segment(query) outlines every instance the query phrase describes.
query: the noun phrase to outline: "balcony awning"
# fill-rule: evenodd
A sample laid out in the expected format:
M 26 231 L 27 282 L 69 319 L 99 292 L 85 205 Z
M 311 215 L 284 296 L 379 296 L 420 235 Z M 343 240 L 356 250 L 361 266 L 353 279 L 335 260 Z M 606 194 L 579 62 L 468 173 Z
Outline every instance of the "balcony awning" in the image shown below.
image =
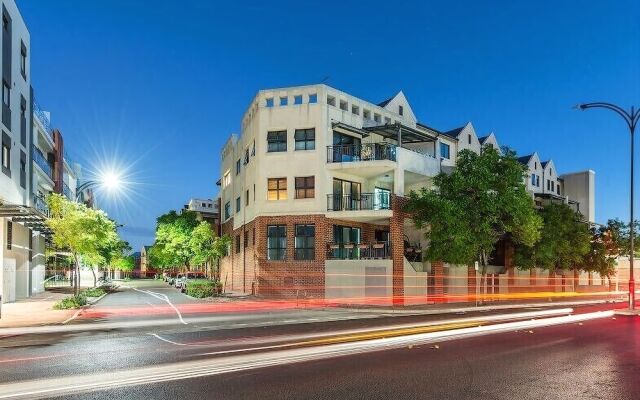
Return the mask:
M 433 135 L 399 123 L 394 124 L 388 124 L 366 127 L 363 128 L 364 131 L 377 134 L 386 138 L 398 141 L 398 145 L 405 144 L 416 143 L 433 142 L 437 140 L 437 135 Z
M 39 232 L 46 237 L 50 237 L 53 233 L 46 223 L 46 215 L 34 208 L 22 205 L 4 204 L 0 204 L 0 217 L 8 218 L 13 222 L 19 223 L 35 231 Z
M 358 135 L 364 138 L 364 137 L 368 137 L 370 135 L 368 131 L 340 122 L 332 122 L 332 129 L 341 129 L 347 132 Z

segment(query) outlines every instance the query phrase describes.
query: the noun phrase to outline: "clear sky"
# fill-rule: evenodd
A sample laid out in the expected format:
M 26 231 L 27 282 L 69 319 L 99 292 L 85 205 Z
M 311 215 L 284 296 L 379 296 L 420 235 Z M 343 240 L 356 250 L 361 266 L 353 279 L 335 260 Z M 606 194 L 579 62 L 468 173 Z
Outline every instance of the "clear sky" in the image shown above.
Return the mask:
M 500 143 L 510 145 L 522 155 L 537 151 L 543 159 L 553 158 L 559 173 L 588 169 L 596 170 L 596 219 L 601 222 L 614 216 L 628 218 L 629 138 L 625 126 L 615 115 L 599 110 L 580 112 L 570 108 L 578 102 L 601 101 L 640 106 L 640 2 L 635 0 L 569 1 L 335 1 L 235 1 L 91 0 L 17 0 L 31 34 L 32 85 L 43 108 L 51 111 L 53 124 L 62 130 L 70 156 L 92 170 L 113 162 L 127 167 L 131 184 L 124 198 L 99 198 L 102 206 L 124 226 L 123 235 L 135 248 L 152 242 L 155 217 L 170 209 L 179 209 L 190 197 L 215 197 L 221 146 L 231 133 L 238 132 L 242 114 L 258 89 L 316 83 L 326 78 L 329 85 L 376 103 L 403 89 L 420 121 L 443 131 L 472 121 L 480 136 L 494 130 Z

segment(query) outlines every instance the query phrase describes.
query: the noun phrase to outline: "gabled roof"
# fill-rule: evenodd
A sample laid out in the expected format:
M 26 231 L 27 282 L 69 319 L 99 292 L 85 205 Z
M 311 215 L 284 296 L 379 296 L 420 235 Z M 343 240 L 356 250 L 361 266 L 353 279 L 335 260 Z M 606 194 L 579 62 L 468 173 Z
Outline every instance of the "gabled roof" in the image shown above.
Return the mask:
M 385 107 L 389 102 L 395 98 L 395 95 L 377 104 L 380 107 Z
M 524 156 L 518 158 L 518 161 L 523 164 L 528 165 L 528 164 L 533 156 L 536 154 L 534 153 Z
M 457 138 L 460 133 L 465 127 L 467 125 L 457 128 L 444 132 L 443 133 L 444 135 L 449 136 L 453 138 Z
M 487 136 L 479 137 L 478 139 L 480 143 L 480 144 L 484 144 L 484 142 L 491 136 L 489 135 L 485 135 Z
M 542 160 L 541 165 L 543 169 L 546 168 L 547 164 L 552 160 L 546 160 L 548 161 L 543 161 Z

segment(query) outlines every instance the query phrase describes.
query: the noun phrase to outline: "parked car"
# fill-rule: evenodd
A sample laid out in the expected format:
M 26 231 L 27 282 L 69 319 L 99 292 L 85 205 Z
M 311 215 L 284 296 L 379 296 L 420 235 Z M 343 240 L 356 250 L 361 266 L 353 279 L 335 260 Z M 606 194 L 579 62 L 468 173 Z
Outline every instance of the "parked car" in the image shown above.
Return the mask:
M 170 284 L 171 280 L 175 278 L 176 274 L 176 272 L 165 272 L 163 275 L 163 280 L 168 283 Z
M 176 288 L 180 288 L 180 283 L 183 278 L 185 274 L 183 273 L 179 273 L 168 283 Z
M 182 277 L 179 283 L 179 287 L 178 286 L 178 284 L 176 284 L 176 288 L 178 288 L 182 291 L 180 292 L 185 292 L 186 290 L 187 282 L 191 280 L 204 279 L 206 279 L 206 275 L 202 272 L 186 272 Z

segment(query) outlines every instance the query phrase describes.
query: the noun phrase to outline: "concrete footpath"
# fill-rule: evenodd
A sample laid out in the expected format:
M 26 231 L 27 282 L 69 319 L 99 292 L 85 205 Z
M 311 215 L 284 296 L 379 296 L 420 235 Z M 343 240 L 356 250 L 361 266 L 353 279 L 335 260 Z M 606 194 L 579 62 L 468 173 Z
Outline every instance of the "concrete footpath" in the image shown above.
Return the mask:
M 76 313 L 76 309 L 66 310 L 54 310 L 53 305 L 58 301 L 71 295 L 69 293 L 45 291 L 29 298 L 10 303 L 2 304 L 0 320 L 0 328 L 21 327 L 60 324 L 72 317 Z

